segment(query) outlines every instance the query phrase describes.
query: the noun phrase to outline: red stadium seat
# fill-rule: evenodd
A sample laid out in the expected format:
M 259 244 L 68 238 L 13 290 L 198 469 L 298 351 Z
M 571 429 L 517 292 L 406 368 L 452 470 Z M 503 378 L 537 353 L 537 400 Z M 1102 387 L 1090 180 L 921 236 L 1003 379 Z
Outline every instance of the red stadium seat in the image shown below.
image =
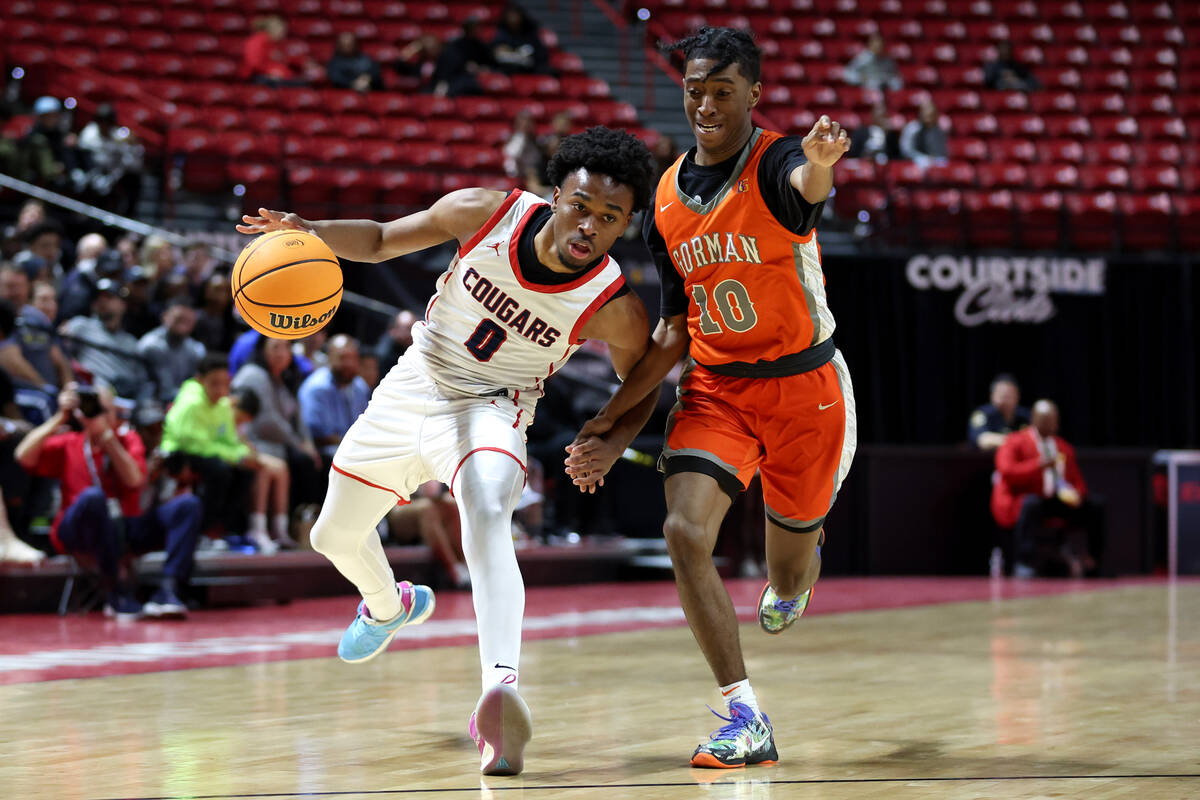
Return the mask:
M 1135 139 L 1138 134 L 1138 121 L 1132 117 L 1126 116 L 1097 116 L 1091 118 L 1090 121 L 1095 137 L 1099 139 Z
M 1128 113 L 1139 117 L 1161 115 L 1174 115 L 1176 111 L 1174 99 L 1170 94 L 1159 93 L 1157 94 L 1134 94 L 1129 96 L 1127 103 Z
M 1082 144 L 1086 162 L 1093 164 L 1104 164 L 1127 165 L 1132 164 L 1134 157 L 1134 149 L 1129 143 L 1122 141 L 1109 140 L 1105 141 L 1090 141 Z
M 400 156 L 400 162 L 424 167 L 441 168 L 455 164 L 451 148 L 438 142 L 406 142 Z
M 1173 142 L 1151 142 L 1143 142 L 1135 152 L 1139 164 L 1151 166 L 1161 164 L 1178 165 L 1183 163 L 1184 157 L 1183 149 L 1177 144 Z
M 1200 193 L 1200 166 L 1194 165 L 1190 165 L 1181 168 L 1181 183 L 1186 193 L 1193 194 Z
M 936 107 L 943 112 L 968 111 L 977 111 L 981 109 L 982 105 L 979 93 L 973 90 L 965 89 L 951 89 L 949 90 L 940 90 L 932 92 L 932 98 Z
M 964 189 L 973 188 L 976 184 L 976 172 L 975 167 L 971 162 L 959 161 L 952 161 L 942 164 L 932 165 L 926 169 L 925 180 L 930 185 Z
M 903 64 L 898 66 L 898 73 L 906 87 L 939 87 L 944 85 L 939 70 L 928 64 Z M 982 73 L 980 72 L 979 84 L 982 85 Z
M 874 161 L 864 158 L 855 158 L 841 160 L 838 165 L 837 184 L 841 186 L 879 186 L 882 182 L 879 169 Z
M 924 182 L 924 169 L 912 161 L 890 161 L 885 165 L 884 174 L 886 184 L 890 187 L 902 187 L 911 188 L 920 187 Z
M 1046 115 L 1051 114 L 1073 114 L 1078 113 L 1078 104 L 1076 94 L 1072 92 L 1061 92 L 1039 91 L 1029 96 L 1029 110 L 1035 113 Z
M 1163 140 L 1177 140 L 1181 141 L 1187 138 L 1187 131 L 1183 121 L 1179 117 L 1167 116 L 1154 116 L 1144 115 L 1139 120 L 1139 128 L 1144 139 Z
M 1114 247 L 1116 196 L 1113 192 L 1082 192 L 1065 196 L 1073 246 L 1086 250 L 1107 251 Z
M 998 131 L 998 122 L 996 117 L 987 113 L 959 113 L 951 115 L 951 125 L 954 135 L 981 135 L 988 136 Z
M 1030 108 L 1029 95 L 1023 92 L 1015 91 L 988 91 L 981 94 L 983 110 L 993 114 L 1004 114 L 1014 112 L 1028 112 Z
M 1171 247 L 1174 227 L 1173 222 L 1173 209 L 1170 195 L 1164 192 L 1156 194 L 1123 195 L 1119 199 L 1119 207 L 1121 214 L 1122 247 L 1126 250 L 1165 250 Z
M 264 133 L 270 132 L 281 133 L 289 128 L 289 116 L 279 111 L 268 109 L 249 110 L 244 113 L 247 124 L 252 130 Z
M 1090 116 L 1102 114 L 1126 114 L 1126 98 L 1123 93 L 1115 92 L 1093 92 L 1081 92 L 1077 97 L 1079 113 Z
M 1062 235 L 1062 221 L 1063 195 L 1056 191 L 1016 192 L 1014 199 L 1017 235 L 1021 246 L 1029 249 L 1050 250 L 1061 250 L 1063 246 Z
M 1047 67 L 1058 68 L 1085 67 L 1091 63 L 1090 53 L 1088 49 L 1078 44 L 1058 44 L 1045 46 L 1043 52 L 1046 59 L 1045 63 Z M 1044 70 L 1039 70 L 1040 75 Z
M 1046 136 L 1053 138 L 1072 138 L 1085 139 L 1091 136 L 1092 130 L 1089 118 L 1082 116 L 1063 115 L 1047 117 L 1045 121 Z
M 1178 248 L 1185 252 L 1200 252 L 1200 195 L 1181 195 L 1174 198 L 1177 217 Z
M 1150 193 L 1162 191 L 1177 191 L 1181 184 L 1181 172 L 1173 166 L 1167 165 L 1158 165 L 1156 166 L 1145 166 L 1132 170 L 1131 175 L 1133 188 L 1138 191 Z
M 976 162 L 989 160 L 989 144 L 980 138 L 955 136 L 950 138 L 948 145 L 950 158 L 957 160 Z
M 1179 80 L 1174 69 L 1152 69 L 1137 69 L 1132 72 L 1132 87 L 1135 92 L 1143 93 L 1152 92 L 1176 92 L 1179 87 Z
M 1100 191 L 1108 189 L 1119 191 L 1128 191 L 1131 185 L 1131 179 L 1129 171 L 1126 167 L 1118 165 L 1088 165 L 1079 169 L 1079 186 L 1086 190 L 1096 190 Z
M 1092 66 L 1107 69 L 1124 69 L 1132 66 L 1134 62 L 1133 52 L 1126 46 L 1096 48 L 1091 54 L 1090 62 Z
M 961 87 L 983 87 L 983 69 L 978 66 L 959 66 L 944 66 L 937 70 L 940 75 L 942 85 Z
M 970 223 L 966 226 L 967 244 L 973 248 L 1002 247 L 1011 247 L 1014 242 L 1013 217 L 1013 192 L 1005 190 L 975 191 L 963 192 L 963 203 Z
M 1004 162 L 1028 164 L 1037 160 L 1037 150 L 1031 140 L 1023 139 L 1013 139 L 1001 138 L 990 143 L 991 154 L 994 159 Z
M 1030 167 L 1029 172 L 1030 184 L 1033 189 L 1040 191 L 1078 188 L 1079 174 L 1079 168 L 1071 164 L 1038 164 Z
M 987 190 L 1002 188 L 1023 188 L 1027 182 L 1028 178 L 1026 167 L 1013 163 L 987 163 L 977 165 L 976 169 L 980 188 Z
M 1029 136 L 1039 136 L 1045 132 L 1045 121 L 1040 115 L 1018 113 L 1003 115 L 997 118 L 999 131 L 1004 138 L 1015 138 Z
M 1051 90 L 1069 90 L 1076 91 L 1082 88 L 1082 77 L 1078 69 L 1074 67 L 1043 68 L 1039 73 L 1039 78 L 1045 87 Z

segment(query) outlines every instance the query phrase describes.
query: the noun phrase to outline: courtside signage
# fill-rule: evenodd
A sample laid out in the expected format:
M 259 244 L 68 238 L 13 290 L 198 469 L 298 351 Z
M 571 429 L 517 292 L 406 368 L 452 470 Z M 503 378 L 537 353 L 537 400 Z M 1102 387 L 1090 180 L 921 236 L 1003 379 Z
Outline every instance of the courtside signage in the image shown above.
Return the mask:
M 908 284 L 918 290 L 962 291 L 955 304 L 955 317 L 962 326 L 972 327 L 988 323 L 1008 324 L 1013 323 L 1040 324 L 1054 317 L 1057 312 L 1052 295 L 1082 295 L 1103 296 L 1106 283 L 1106 261 L 1101 259 L 990 256 L 918 255 L 910 258 L 905 268 Z

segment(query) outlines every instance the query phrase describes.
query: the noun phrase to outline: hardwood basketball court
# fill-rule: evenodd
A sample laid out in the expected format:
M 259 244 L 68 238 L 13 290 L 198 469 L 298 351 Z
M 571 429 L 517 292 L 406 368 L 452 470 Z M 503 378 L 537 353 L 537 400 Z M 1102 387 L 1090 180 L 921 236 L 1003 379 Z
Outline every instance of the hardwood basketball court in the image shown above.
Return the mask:
M 189 622 L 117 624 L 90 617 L 11 616 L 0 618 L 1 791 L 7 798 L 497 798 L 720 798 L 756 800 L 771 798 L 1170 798 L 1200 796 L 1200 581 L 990 581 L 986 579 L 826 579 L 797 629 L 771 638 L 751 623 L 759 582 L 731 581 L 752 681 L 775 726 L 780 764 L 725 772 L 687 768 L 694 745 L 721 723 L 704 708 L 720 699 L 667 583 L 530 589 L 520 685 L 536 722 L 522 777 L 482 779 L 465 724 L 480 690 L 469 595 L 443 592 L 431 621 L 398 636 L 385 656 L 356 667 L 332 657 L 337 636 L 354 612 L 351 598 L 195 614 Z

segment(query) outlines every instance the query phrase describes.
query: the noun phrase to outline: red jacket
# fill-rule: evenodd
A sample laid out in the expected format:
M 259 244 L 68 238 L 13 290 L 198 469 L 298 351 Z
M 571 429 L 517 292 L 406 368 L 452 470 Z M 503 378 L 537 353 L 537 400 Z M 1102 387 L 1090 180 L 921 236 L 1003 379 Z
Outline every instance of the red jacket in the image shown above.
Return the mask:
M 1011 528 L 1016 524 L 1024 498 L 1029 494 L 1044 495 L 1043 459 L 1033 428 L 1028 427 L 1020 431 L 1010 434 L 995 455 L 996 476 L 991 497 L 991 509 L 997 524 L 1004 528 Z M 1060 437 L 1054 436 L 1054 440 L 1057 450 L 1065 459 L 1064 477 L 1082 496 L 1086 496 L 1086 485 L 1079 469 L 1073 447 Z

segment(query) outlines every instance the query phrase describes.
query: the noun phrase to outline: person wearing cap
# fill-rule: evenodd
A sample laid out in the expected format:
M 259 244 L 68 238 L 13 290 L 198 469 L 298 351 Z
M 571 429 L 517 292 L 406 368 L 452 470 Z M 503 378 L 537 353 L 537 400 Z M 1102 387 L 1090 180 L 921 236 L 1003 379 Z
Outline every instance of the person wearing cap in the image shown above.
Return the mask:
M 31 284 L 28 273 L 20 267 L 12 264 L 2 264 L 0 268 L 0 297 L 11 304 L 16 314 L 16 329 L 13 335 L 25 360 L 36 373 L 35 387 L 50 386 L 52 394 L 73 378 L 70 366 L 57 343 L 52 319 L 48 318 L 42 311 L 31 304 Z
M 62 102 L 51 96 L 42 96 L 36 100 L 33 106 L 34 124 L 20 141 L 19 149 L 27 165 L 27 176 L 38 182 L 47 183 L 60 188 L 69 188 L 75 175 L 82 176 L 81 164 L 77 148 L 77 137 L 62 126 Z
M 94 376 L 111 384 L 120 397 L 135 399 L 148 396 L 153 388 L 138 352 L 136 338 L 122 328 L 127 290 L 122 284 L 112 278 L 101 278 L 96 285 L 96 296 L 92 304 L 92 316 L 78 316 L 67 320 L 59 329 L 68 347 L 80 365 Z

